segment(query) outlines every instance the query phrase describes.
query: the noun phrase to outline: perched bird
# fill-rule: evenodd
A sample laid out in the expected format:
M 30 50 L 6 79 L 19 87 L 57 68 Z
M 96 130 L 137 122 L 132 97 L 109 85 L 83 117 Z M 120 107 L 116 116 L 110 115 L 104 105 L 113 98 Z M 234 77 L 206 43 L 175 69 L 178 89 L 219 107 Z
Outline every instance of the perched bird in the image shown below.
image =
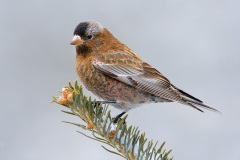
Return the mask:
M 103 100 L 103 103 L 109 103 L 113 106 L 123 111 L 122 113 L 115 117 L 115 122 L 126 112 L 141 105 L 141 104 L 155 102 L 153 103 L 162 102 L 178 102 L 196 109 L 202 112 L 202 108 L 217 112 L 219 111 L 207 105 L 200 100 L 187 93 L 173 85 L 167 78 L 156 69 L 149 64 L 145 62 L 132 50 L 116 38 L 105 28 L 99 23 L 95 21 L 87 21 L 79 23 L 74 31 L 74 36 L 70 44 L 76 46 L 76 71 L 80 79 L 87 89 Z

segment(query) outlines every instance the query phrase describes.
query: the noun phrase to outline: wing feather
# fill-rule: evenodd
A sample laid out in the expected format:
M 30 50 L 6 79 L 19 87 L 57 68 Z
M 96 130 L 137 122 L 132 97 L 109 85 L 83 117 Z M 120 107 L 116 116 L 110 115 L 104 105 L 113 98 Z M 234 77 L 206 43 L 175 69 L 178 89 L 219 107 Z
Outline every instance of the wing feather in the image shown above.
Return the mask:
M 181 101 L 182 99 L 180 95 L 172 89 L 171 85 L 168 79 L 166 78 L 159 72 L 148 64 L 144 62 L 140 59 L 130 56 L 125 53 L 119 52 L 115 53 L 109 53 L 98 55 L 94 58 L 93 65 L 95 68 L 104 74 L 111 77 L 123 82 L 131 86 L 157 96 L 173 101 Z
M 96 55 L 93 61 L 93 66 L 100 72 L 106 75 L 129 85 L 143 91 L 170 101 L 176 101 L 192 107 L 202 112 L 198 107 L 221 113 L 213 108 L 204 104 L 202 101 L 185 92 L 171 84 L 169 80 L 165 77 L 157 70 L 150 65 L 142 61 L 135 53 L 134 55 L 132 51 L 128 54 L 123 52 L 108 53 Z

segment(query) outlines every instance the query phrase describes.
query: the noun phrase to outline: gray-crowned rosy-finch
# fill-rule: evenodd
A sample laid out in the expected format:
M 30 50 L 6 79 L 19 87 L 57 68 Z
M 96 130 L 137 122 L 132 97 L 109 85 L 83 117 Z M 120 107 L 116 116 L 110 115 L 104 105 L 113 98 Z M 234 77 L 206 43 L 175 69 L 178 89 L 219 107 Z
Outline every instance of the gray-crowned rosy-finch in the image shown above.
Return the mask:
M 149 64 L 143 61 L 137 54 L 116 38 L 105 28 L 100 23 L 93 21 L 88 21 L 79 23 L 74 31 L 74 36 L 71 44 L 76 46 L 76 70 L 80 79 L 87 89 L 92 92 L 97 96 L 104 100 L 103 102 L 109 103 L 113 106 L 123 111 L 124 112 L 115 118 L 115 121 L 126 112 L 141 105 L 141 104 L 153 102 L 171 102 L 175 101 L 194 108 L 199 111 L 204 112 L 199 108 L 202 108 L 217 112 L 217 110 L 211 107 L 206 105 L 200 100 L 194 97 L 173 85 L 173 84 L 156 69 Z

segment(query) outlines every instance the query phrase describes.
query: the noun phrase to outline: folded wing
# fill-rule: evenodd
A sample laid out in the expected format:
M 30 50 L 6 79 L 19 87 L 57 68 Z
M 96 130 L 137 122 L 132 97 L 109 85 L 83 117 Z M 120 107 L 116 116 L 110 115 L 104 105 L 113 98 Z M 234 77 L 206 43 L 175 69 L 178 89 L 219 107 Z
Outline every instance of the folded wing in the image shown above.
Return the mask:
M 200 100 L 181 90 L 171 84 L 170 81 L 154 68 L 145 62 L 144 62 L 139 58 L 135 56 L 132 56 L 123 52 L 117 52 L 113 53 L 108 53 L 97 55 L 96 56 L 93 61 L 93 65 L 97 70 L 106 75 L 129 85 L 140 90 L 147 92 L 151 94 L 165 99 L 169 101 L 176 101 L 190 106 L 202 112 L 204 112 L 197 107 L 200 107 L 214 111 L 218 111 L 206 105 Z

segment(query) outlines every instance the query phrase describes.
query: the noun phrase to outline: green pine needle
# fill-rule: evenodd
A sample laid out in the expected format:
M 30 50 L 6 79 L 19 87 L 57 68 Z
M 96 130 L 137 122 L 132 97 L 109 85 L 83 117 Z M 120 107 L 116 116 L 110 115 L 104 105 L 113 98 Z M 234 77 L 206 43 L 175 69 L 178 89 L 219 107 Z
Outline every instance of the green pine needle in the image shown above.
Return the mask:
M 102 104 L 98 105 L 95 100 L 92 100 L 91 97 L 87 97 L 83 94 L 81 85 L 78 85 L 76 80 L 73 85 L 69 81 L 69 85 L 65 87 L 65 91 L 61 91 L 62 95 L 66 90 L 65 97 L 53 97 L 52 101 L 56 103 L 64 106 L 72 110 L 71 112 L 62 110 L 62 112 L 68 114 L 72 115 L 77 116 L 83 120 L 86 125 L 63 121 L 66 123 L 74 125 L 91 132 L 93 137 L 85 134 L 79 131 L 78 132 L 86 137 L 99 142 L 106 144 L 116 150 L 114 151 L 110 150 L 103 146 L 102 146 L 107 152 L 113 153 L 122 157 L 128 160 L 139 160 L 143 159 L 148 160 L 171 160 L 174 158 L 169 158 L 170 151 L 163 150 L 165 143 L 164 141 L 158 148 L 157 146 L 158 142 L 154 143 L 150 141 L 145 137 L 145 133 L 140 134 L 140 131 L 138 127 L 131 126 L 127 126 L 126 122 L 127 118 L 127 114 L 123 119 L 119 120 L 117 124 L 114 124 L 108 106 Z

